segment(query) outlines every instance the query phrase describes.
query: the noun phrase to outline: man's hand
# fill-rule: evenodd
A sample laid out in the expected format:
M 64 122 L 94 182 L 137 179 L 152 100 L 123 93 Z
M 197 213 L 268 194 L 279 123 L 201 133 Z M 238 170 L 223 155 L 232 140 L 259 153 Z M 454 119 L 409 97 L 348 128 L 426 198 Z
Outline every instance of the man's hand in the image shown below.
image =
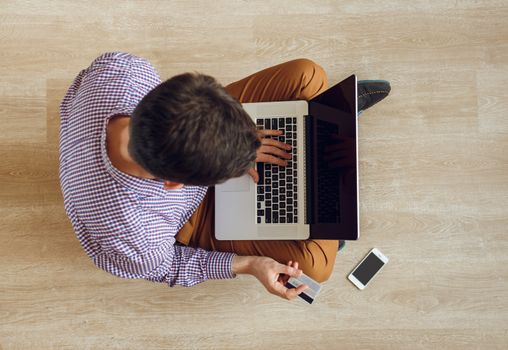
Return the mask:
M 270 293 L 281 297 L 288 300 L 294 299 L 309 286 L 303 285 L 293 289 L 289 289 L 285 287 L 286 282 L 288 281 L 290 277 L 299 277 L 302 273 L 302 271 L 298 269 L 298 262 L 289 261 L 287 265 L 280 264 L 272 258 L 252 256 L 235 256 L 233 259 L 233 273 L 242 274 L 240 273 L 250 274 L 258 279 Z
M 258 130 L 258 137 L 260 138 L 261 144 L 257 151 L 255 162 L 262 162 L 269 163 L 281 166 L 287 166 L 287 161 L 283 159 L 291 159 L 291 154 L 286 152 L 287 151 L 291 150 L 291 146 L 271 138 L 269 136 L 282 136 L 283 132 L 278 130 Z M 259 175 L 255 168 L 251 168 L 248 173 L 256 183 L 259 181 Z

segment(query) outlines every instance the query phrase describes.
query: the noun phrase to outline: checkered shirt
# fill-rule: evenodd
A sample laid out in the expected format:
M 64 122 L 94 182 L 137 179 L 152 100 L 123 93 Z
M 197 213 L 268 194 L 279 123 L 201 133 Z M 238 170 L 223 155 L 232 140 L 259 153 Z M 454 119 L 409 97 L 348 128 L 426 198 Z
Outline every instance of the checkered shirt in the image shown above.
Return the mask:
M 175 285 L 191 286 L 209 279 L 234 278 L 231 268 L 233 253 L 211 252 L 175 244 L 175 236 L 204 198 L 207 188 L 198 186 L 186 186 L 177 190 L 164 190 L 163 182 L 130 176 L 112 166 L 106 150 L 106 131 L 108 122 L 114 115 L 131 115 L 138 102 L 161 81 L 155 70 L 147 61 L 126 53 L 107 53 L 94 60 L 90 67 L 80 72 L 69 89 L 61 104 L 60 151 L 60 180 L 66 213 L 84 250 L 97 266 L 114 275 L 126 278 L 139 278 Z

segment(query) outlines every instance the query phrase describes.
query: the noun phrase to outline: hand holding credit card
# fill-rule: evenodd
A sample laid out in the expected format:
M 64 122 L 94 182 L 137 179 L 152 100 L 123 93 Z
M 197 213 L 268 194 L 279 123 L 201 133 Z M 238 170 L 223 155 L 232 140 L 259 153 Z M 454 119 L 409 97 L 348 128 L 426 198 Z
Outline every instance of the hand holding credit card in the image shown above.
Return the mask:
M 259 256 L 242 256 L 234 255 L 232 263 L 232 272 L 235 274 L 249 274 L 257 278 L 270 293 L 289 300 L 296 298 L 299 294 L 308 287 L 303 283 L 295 289 L 286 287 L 285 285 L 291 277 L 299 277 L 303 272 L 298 269 L 298 262 L 289 261 L 286 265 L 282 264 L 271 258 Z

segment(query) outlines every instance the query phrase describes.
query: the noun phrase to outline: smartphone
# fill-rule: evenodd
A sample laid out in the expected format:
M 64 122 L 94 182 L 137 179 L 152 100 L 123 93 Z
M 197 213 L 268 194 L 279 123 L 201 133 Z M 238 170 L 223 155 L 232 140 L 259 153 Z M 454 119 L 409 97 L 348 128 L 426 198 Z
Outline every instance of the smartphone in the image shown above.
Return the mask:
M 388 262 L 388 258 L 383 254 L 376 248 L 373 248 L 367 255 L 355 268 L 350 274 L 348 278 L 353 284 L 361 290 L 363 290 L 372 279 L 384 266 Z

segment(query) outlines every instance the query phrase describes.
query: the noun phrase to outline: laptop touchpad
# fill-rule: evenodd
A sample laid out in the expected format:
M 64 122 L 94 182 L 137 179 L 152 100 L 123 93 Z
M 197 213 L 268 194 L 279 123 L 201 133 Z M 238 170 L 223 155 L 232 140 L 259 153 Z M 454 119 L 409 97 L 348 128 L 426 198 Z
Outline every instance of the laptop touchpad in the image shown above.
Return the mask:
M 252 182 L 253 181 L 250 175 L 243 175 L 243 176 L 235 178 L 230 179 L 221 185 L 221 191 L 226 192 L 248 192 L 250 189 L 250 182 Z

